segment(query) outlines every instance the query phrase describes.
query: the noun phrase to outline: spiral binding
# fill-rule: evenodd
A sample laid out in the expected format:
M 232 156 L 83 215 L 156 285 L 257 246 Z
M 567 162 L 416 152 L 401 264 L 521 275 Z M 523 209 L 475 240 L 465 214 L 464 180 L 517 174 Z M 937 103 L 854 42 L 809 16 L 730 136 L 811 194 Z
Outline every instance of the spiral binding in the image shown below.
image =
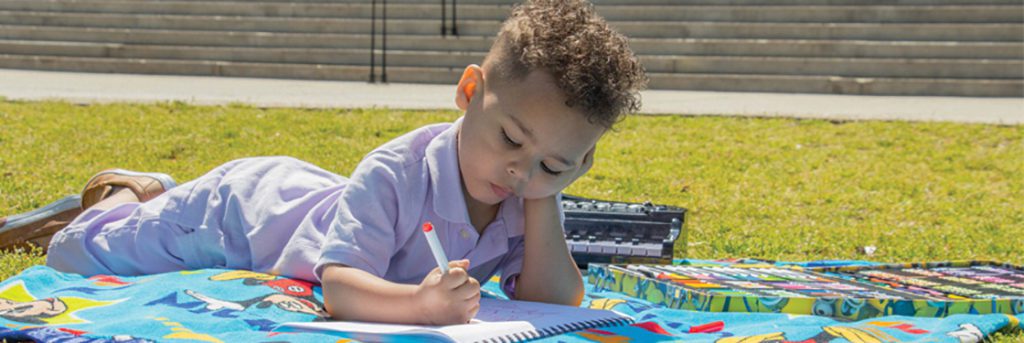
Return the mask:
M 569 323 L 539 330 L 534 330 L 525 332 L 515 333 L 508 336 L 493 338 L 477 341 L 480 343 L 508 343 L 521 342 L 534 339 L 547 337 L 591 328 L 602 327 L 611 327 L 625 325 L 632 323 L 633 319 L 629 318 L 606 318 L 604 319 L 592 320 L 576 323 Z

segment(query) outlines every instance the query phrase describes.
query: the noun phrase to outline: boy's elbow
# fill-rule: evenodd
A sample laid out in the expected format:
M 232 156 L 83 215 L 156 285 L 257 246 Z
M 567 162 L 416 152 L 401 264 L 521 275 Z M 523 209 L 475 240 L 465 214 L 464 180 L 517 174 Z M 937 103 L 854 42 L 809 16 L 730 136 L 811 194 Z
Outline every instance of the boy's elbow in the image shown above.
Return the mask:
M 345 281 L 344 268 L 348 267 L 344 265 L 340 265 L 335 264 L 326 266 L 321 279 L 324 309 L 330 317 L 337 320 L 345 317 L 342 313 L 338 313 L 343 306 L 333 306 L 345 303 L 343 291 L 345 287 L 342 287 Z
M 544 289 L 536 290 L 532 293 L 530 289 L 526 289 L 517 286 L 517 290 L 514 298 L 517 300 L 540 302 L 577 307 L 579 307 L 584 298 L 585 291 L 581 278 L 574 282 L 568 282 L 568 285 L 562 284 L 563 287 L 547 287 L 551 285 L 545 285 Z
M 575 287 L 569 288 L 563 291 L 560 297 L 556 300 L 551 302 L 553 303 L 570 306 L 576 307 L 580 306 L 584 298 L 584 289 L 581 283 Z
M 585 291 L 582 281 L 581 281 L 570 294 L 571 296 L 569 297 L 570 301 L 569 306 L 579 307 L 584 299 Z
M 577 270 L 565 285 L 567 286 L 562 292 L 567 305 L 577 307 L 582 303 L 585 293 L 585 288 L 581 273 Z
M 333 290 L 336 288 L 332 284 L 327 278 L 323 278 L 322 281 L 323 300 L 324 310 L 326 311 L 330 318 L 337 319 L 339 318 L 339 313 L 335 312 L 337 307 L 333 305 L 338 302 L 338 297 Z

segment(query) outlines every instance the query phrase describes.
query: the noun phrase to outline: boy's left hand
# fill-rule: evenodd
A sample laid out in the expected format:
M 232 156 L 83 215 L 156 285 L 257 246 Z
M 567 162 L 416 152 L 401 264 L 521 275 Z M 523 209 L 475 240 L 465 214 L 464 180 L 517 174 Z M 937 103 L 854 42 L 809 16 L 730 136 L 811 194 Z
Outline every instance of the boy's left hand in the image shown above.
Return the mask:
M 565 176 L 560 176 L 554 187 L 548 189 L 553 192 L 533 197 L 524 196 L 524 200 L 536 200 L 543 199 L 555 196 L 557 193 L 562 191 L 582 176 L 586 174 L 593 165 L 594 157 L 596 150 L 596 146 L 590 149 L 585 155 L 579 167 L 575 170 L 571 172 L 567 171 Z
M 594 155 L 596 151 L 596 145 L 590 149 L 584 157 L 583 161 L 580 167 L 576 172 L 571 179 L 570 184 L 580 177 L 587 173 L 592 166 L 593 165 Z
M 596 149 L 596 145 L 587 152 L 582 161 L 580 167 L 576 170 L 568 177 L 563 181 L 565 183 L 560 186 L 557 192 L 560 192 L 566 188 L 574 182 L 579 178 L 586 174 L 593 165 L 594 156 Z M 553 196 L 554 194 L 550 195 Z

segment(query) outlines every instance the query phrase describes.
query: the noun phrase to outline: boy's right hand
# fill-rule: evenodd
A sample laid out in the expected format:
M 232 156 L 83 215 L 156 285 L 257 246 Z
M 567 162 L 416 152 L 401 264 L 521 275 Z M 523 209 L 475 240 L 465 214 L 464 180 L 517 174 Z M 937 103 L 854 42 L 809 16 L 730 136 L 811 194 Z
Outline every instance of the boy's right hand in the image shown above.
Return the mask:
M 427 275 L 418 287 L 416 293 L 416 305 L 424 323 L 435 325 L 467 324 L 479 311 L 480 285 L 478 281 L 468 275 L 467 271 L 469 264 L 468 260 L 449 261 L 449 273 L 442 275 L 440 268 L 436 268 Z

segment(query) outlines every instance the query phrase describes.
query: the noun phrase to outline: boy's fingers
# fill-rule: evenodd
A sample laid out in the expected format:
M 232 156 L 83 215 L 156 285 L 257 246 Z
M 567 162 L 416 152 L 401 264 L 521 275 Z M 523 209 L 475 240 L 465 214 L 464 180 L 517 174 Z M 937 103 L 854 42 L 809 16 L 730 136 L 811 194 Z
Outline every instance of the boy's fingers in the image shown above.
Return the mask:
M 469 315 L 470 319 L 475 318 L 475 317 L 478 312 L 480 308 L 480 304 L 479 303 L 475 303 L 473 307 L 471 307 L 469 311 Z
M 482 295 L 479 289 L 476 289 L 470 293 L 470 295 L 466 300 L 476 303 L 479 303 L 480 300 Z
M 452 268 L 458 268 L 469 269 L 469 261 L 468 259 L 464 259 L 462 260 L 450 261 L 449 263 L 449 267 Z
M 480 288 L 478 283 L 474 279 L 470 278 L 466 282 L 460 285 L 452 291 L 457 299 L 465 299 L 469 300 L 475 297 L 479 298 L 480 294 Z
M 449 289 L 454 289 L 466 282 L 469 278 L 468 274 L 465 269 L 459 268 L 458 267 L 450 269 L 447 275 L 443 276 L 444 278 L 443 282 L 447 285 Z

